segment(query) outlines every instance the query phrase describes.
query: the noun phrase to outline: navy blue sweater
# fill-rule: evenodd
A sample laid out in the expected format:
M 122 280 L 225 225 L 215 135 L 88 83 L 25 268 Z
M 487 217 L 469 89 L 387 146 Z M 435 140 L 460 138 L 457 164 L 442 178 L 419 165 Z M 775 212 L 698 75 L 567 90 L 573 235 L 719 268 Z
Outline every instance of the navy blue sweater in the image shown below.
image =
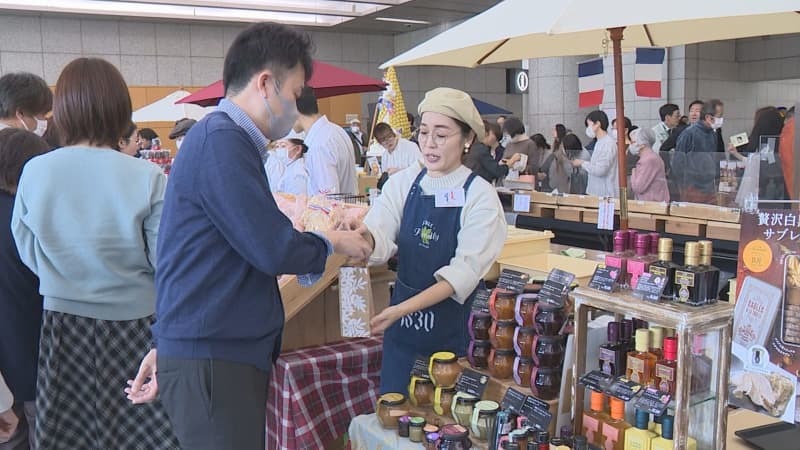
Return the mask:
M 268 372 L 279 352 L 284 321 L 284 311 L 276 279 L 279 274 L 323 273 L 328 249 L 324 240 L 312 234 L 296 232 L 287 217 L 280 212 L 268 187 L 263 164 L 253 139 L 224 112 L 214 112 L 196 124 L 187 135 L 175 160 L 167 187 L 158 240 L 156 323 L 153 328 L 154 340 L 160 356 L 187 359 L 215 359 L 250 364 Z
M 15 398 L 15 402 L 33 401 L 35 397 L 38 352 L 43 300 L 39 293 L 39 283 L 37 277 L 21 262 L 10 228 L 14 197 L 0 190 L 0 258 L 0 371 Z

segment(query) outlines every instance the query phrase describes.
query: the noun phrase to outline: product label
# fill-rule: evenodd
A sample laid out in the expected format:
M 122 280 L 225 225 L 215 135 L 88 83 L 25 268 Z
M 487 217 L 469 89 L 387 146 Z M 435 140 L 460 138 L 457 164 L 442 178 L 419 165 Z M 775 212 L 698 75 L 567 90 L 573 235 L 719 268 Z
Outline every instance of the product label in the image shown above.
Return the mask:
M 644 361 L 640 359 L 633 356 L 628 356 L 627 361 L 627 367 L 630 374 L 631 381 L 638 383 L 645 381 L 640 379 L 644 371 L 645 367 Z
M 620 271 L 618 268 L 610 267 L 602 267 L 598 266 L 593 275 L 589 284 L 589 287 L 600 291 L 610 293 L 614 291 L 615 285 L 620 276 Z
M 511 291 L 517 294 L 523 293 L 525 286 L 530 279 L 530 275 L 525 273 L 515 271 L 507 269 L 504 269 L 501 273 L 498 281 L 497 288 L 503 289 Z
M 616 450 L 617 444 L 620 440 L 620 429 L 614 427 L 604 423 L 603 428 L 603 434 L 605 438 L 605 445 L 604 450 Z
M 488 289 L 478 289 L 474 298 L 472 305 L 472 311 L 488 313 L 490 312 L 489 307 L 489 300 L 492 291 Z
M 539 301 L 551 305 L 560 307 L 564 305 L 564 296 L 568 293 L 570 285 L 575 278 L 574 274 L 558 269 L 553 269 L 548 276 L 539 293 Z
M 613 376 L 598 370 L 594 370 L 586 374 L 579 379 L 579 383 L 596 392 L 605 393 L 610 384 L 613 382 Z
M 648 264 L 644 262 L 635 260 L 632 260 L 627 262 L 627 271 L 631 278 L 631 287 L 636 288 L 638 281 L 640 276 L 646 272 Z
M 527 396 L 520 411 L 520 415 L 525 416 L 533 427 L 541 431 L 547 430 L 553 417 L 549 410 L 549 405 L 545 402 L 533 396 Z
M 676 271 L 675 284 L 688 287 L 695 287 L 695 273 L 684 271 Z
M 471 369 L 464 369 L 461 374 L 457 382 L 456 387 L 457 391 L 466 393 L 477 397 L 481 399 L 489 381 L 489 377 Z
M 416 359 L 411 371 L 411 376 L 414 376 L 428 380 L 430 380 L 429 369 L 429 362 L 428 358 L 420 357 Z
M 513 388 L 508 388 L 504 397 L 501 403 L 501 409 L 510 411 L 515 414 L 519 414 L 522 407 L 526 399 L 526 395 Z
M 595 435 L 599 432 L 600 424 L 598 420 L 591 416 L 584 414 L 582 423 L 585 435 L 590 442 L 595 442 Z
M 649 268 L 649 273 L 653 274 L 653 275 L 665 277 L 667 276 L 667 269 L 663 267 L 653 266 L 651 265 Z
M 655 302 L 661 301 L 660 300 L 667 283 L 667 279 L 665 276 L 655 275 L 651 273 L 644 273 L 639 276 L 638 281 L 635 286 L 634 295 L 646 301 Z
M 647 387 L 635 403 L 635 407 L 640 410 L 645 410 L 654 415 L 663 415 L 666 411 L 670 402 L 671 398 L 670 394 L 665 392 L 660 391 L 651 387 Z
M 640 384 L 622 377 L 621 377 L 614 380 L 613 382 L 606 391 L 607 394 L 622 400 L 626 402 L 631 400 L 642 388 Z
M 601 362 L 601 369 L 605 374 L 613 375 L 613 366 L 616 361 L 616 355 L 614 351 L 606 348 L 600 348 L 599 354 L 599 358 Z
M 669 381 L 673 381 L 674 377 L 674 368 L 660 364 L 656 364 L 655 369 L 655 375 L 658 379 Z

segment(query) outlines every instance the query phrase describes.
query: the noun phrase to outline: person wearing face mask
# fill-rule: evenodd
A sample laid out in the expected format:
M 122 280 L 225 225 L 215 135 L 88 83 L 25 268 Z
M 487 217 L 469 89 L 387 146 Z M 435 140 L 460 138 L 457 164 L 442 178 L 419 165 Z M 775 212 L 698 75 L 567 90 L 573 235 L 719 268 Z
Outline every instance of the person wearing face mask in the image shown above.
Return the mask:
M 365 137 L 361 129 L 361 123 L 359 119 L 354 119 L 350 121 L 349 127 L 349 131 L 355 138 L 358 144 L 362 147 L 365 145 L 364 139 Z
M 138 153 L 138 129 L 135 123 L 131 122 L 126 128 L 125 131 L 114 148 L 119 151 L 130 156 L 136 156 Z
M 389 306 L 371 320 L 372 334 L 384 333 L 380 392 L 402 392 L 408 388 L 411 368 L 416 358 L 445 348 L 463 357 L 469 340 L 465 324 L 469 316 L 474 291 L 502 249 L 507 227 L 501 204 L 492 185 L 461 164 L 463 150 L 485 134 L 483 122 L 469 95 L 456 89 L 438 88 L 427 92 L 418 109 L 420 116 L 419 137 L 424 167 L 414 165 L 391 178 L 357 230 L 374 245 L 369 264 L 383 264 L 395 254 L 399 259 L 397 280 Z M 345 228 L 353 228 L 357 224 L 347 223 Z
M 309 176 L 305 166 L 305 160 L 304 156 L 308 150 L 308 148 L 301 139 L 292 138 L 278 141 L 275 150 L 276 158 L 280 160 L 283 165 L 284 169 L 276 188 L 275 192 L 289 193 L 296 195 L 307 195 L 308 181 Z
M 585 122 L 587 126 L 586 135 L 591 139 L 597 139 L 590 160 L 576 159 L 571 160 L 573 167 L 582 167 L 588 174 L 586 194 L 602 197 L 618 197 L 619 183 L 617 142 L 607 133 L 609 123 L 608 118 L 605 112 L 596 110 L 587 115 Z
M 654 130 L 647 128 L 634 130 L 631 134 L 632 140 L 629 151 L 633 154 L 638 155 L 638 161 L 630 176 L 630 186 L 636 200 L 664 202 L 670 202 L 670 196 L 666 177 L 664 162 L 652 148 L 656 141 Z
M 715 155 L 717 146 L 717 135 L 712 126 L 715 120 L 716 109 L 709 101 L 702 108 L 699 120 L 682 132 L 678 139 L 670 170 L 671 181 L 674 181 L 679 191 L 680 201 L 713 204 L 716 191 L 716 180 L 719 168 L 718 159 Z
M 7 73 L 0 78 L 0 129 L 9 128 L 18 128 L 35 133 L 39 137 L 44 136 L 48 123 L 45 117 L 52 108 L 53 95 L 46 82 L 39 76 L 24 72 Z
M 714 119 L 712 124 L 712 128 L 715 132 L 717 139 L 716 152 L 726 152 L 726 146 L 723 137 L 722 128 L 724 121 L 724 103 L 718 99 L 713 99 L 709 101 L 714 109 Z
M 283 24 L 256 23 L 242 31 L 231 44 L 224 60 L 223 81 L 225 95 L 215 111 L 204 117 L 185 138 L 170 175 L 159 231 L 156 280 L 156 321 L 153 326 L 153 345 L 126 391 L 132 403 L 148 403 L 159 397 L 183 449 L 232 450 L 266 448 L 265 421 L 269 375 L 280 349 L 285 316 L 276 276 L 296 273 L 301 284 L 307 287 L 320 279 L 329 256 L 337 251 L 357 263 L 365 261 L 372 249 L 362 235 L 352 231 L 298 232 L 279 209 L 265 179 L 264 163 L 268 141 L 280 140 L 290 132 L 298 116 L 296 100 L 313 73 L 310 36 Z
M 189 131 L 197 122 L 196 120 L 188 118 L 184 118 L 175 122 L 175 124 L 168 136 L 170 140 L 174 140 L 176 144 L 176 150 L 180 150 L 185 136 Z

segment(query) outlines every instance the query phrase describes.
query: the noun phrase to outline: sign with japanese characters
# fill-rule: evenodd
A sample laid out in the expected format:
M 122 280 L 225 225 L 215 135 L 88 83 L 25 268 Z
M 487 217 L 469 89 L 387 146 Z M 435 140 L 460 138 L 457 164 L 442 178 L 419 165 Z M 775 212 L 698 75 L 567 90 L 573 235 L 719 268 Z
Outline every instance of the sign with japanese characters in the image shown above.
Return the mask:
M 789 422 L 800 422 L 800 411 L 796 388 L 800 371 L 800 211 L 786 209 L 782 210 L 760 210 L 750 213 L 744 212 L 741 217 L 741 234 L 737 275 L 737 292 L 734 319 L 729 402 L 733 405 L 753 410 Z

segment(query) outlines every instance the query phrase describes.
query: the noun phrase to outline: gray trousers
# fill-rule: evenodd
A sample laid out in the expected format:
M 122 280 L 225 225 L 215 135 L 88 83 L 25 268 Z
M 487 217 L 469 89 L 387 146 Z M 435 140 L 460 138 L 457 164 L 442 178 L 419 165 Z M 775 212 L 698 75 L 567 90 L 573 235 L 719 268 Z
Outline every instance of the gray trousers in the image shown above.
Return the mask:
M 19 403 L 13 404 L 13 409 L 19 420 L 18 428 L 10 440 L 4 443 L 0 444 L 0 450 L 22 450 L 35 449 L 34 443 L 35 433 L 35 422 L 36 414 L 34 401 Z
M 182 449 L 187 450 L 261 450 L 265 449 L 266 404 L 269 373 L 250 365 L 217 360 L 192 360 L 165 358 L 159 356 L 157 377 L 160 401 L 166 411 Z

